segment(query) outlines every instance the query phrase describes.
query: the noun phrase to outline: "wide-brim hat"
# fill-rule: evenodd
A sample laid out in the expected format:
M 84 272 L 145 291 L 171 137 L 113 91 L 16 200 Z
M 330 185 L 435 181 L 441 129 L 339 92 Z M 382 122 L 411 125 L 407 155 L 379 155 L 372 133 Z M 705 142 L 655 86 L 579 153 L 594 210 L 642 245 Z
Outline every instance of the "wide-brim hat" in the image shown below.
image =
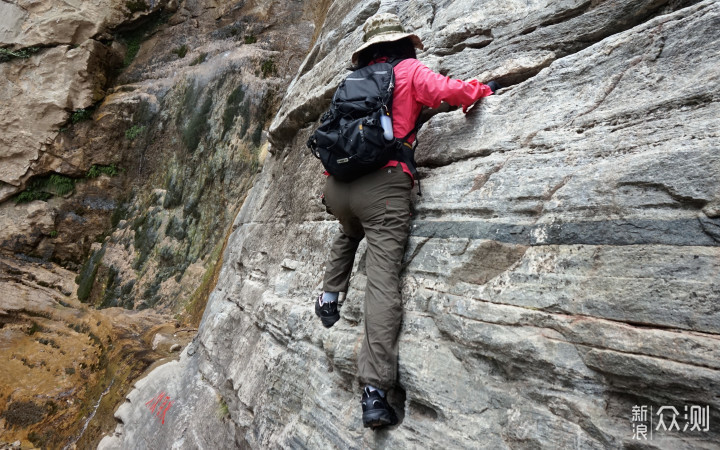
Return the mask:
M 398 16 L 390 13 L 382 13 L 374 15 L 367 19 L 363 27 L 364 33 L 363 41 L 365 43 L 357 49 L 352 55 L 351 59 L 353 64 L 357 64 L 357 60 L 360 52 L 377 43 L 398 41 L 406 38 L 410 38 L 416 48 L 423 50 L 424 46 L 420 38 L 416 35 L 412 33 L 406 33 Z

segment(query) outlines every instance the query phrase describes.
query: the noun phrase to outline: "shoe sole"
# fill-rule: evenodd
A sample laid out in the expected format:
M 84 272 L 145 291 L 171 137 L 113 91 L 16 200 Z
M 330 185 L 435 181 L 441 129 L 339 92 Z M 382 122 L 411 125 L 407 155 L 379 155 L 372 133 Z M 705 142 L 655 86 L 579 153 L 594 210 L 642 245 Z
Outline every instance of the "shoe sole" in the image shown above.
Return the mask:
M 322 316 L 316 305 L 315 311 L 316 315 L 320 318 L 324 327 L 329 328 L 333 326 L 340 318 L 340 316 L 339 312 L 334 315 L 330 316 Z
M 333 326 L 340 318 L 339 312 L 338 314 L 331 316 L 320 316 L 322 323 L 324 327 L 329 328 Z
M 372 428 L 373 430 L 387 426 L 392 426 L 397 425 L 398 421 L 393 421 L 391 416 L 389 412 L 385 411 L 370 411 L 363 413 L 363 426 L 366 428 Z

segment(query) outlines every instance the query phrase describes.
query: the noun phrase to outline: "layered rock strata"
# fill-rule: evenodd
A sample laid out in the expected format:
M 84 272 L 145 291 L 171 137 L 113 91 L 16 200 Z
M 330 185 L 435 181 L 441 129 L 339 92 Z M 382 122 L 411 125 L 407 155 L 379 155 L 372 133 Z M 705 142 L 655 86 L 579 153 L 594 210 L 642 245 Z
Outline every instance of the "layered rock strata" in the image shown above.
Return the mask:
M 719 361 L 720 161 L 717 155 L 719 7 L 717 2 L 512 2 L 499 12 L 493 3 L 458 0 L 450 2 L 333 2 L 318 40 L 296 76 L 270 130 L 274 148 L 235 222 L 217 288 L 213 292 L 196 339 L 177 362 L 159 368 L 140 382 L 116 414 L 120 422 L 114 435 L 102 440 L 101 448 L 160 447 L 519 448 L 715 448 L 717 444 Z M 423 173 L 423 196 L 415 199 L 414 218 L 403 271 L 404 320 L 400 337 L 399 388 L 390 394 L 403 422 L 395 429 L 375 433 L 362 429 L 355 367 L 361 338 L 364 264 L 362 245 L 339 323 L 327 331 L 312 314 L 312 298 L 319 288 L 326 251 L 337 224 L 319 202 L 323 181 L 319 164 L 309 156 L 303 145 L 344 71 L 350 52 L 360 44 L 365 17 L 392 9 L 425 41 L 428 50 L 418 56 L 433 68 L 455 76 L 503 79 L 507 88 L 479 103 L 467 116 L 456 110 L 435 114 L 419 134 L 418 160 Z M 651 442 L 634 440 L 633 407 L 708 408 L 709 430 L 655 430 Z M 146 403 L 161 391 L 174 401 L 162 427 Z

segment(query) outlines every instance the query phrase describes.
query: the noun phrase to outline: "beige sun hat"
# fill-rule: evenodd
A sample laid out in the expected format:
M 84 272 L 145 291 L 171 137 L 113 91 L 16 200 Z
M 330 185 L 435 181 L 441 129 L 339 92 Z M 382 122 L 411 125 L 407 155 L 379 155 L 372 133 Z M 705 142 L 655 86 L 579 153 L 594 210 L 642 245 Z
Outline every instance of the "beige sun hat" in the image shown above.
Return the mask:
M 410 33 L 406 33 L 398 16 L 391 13 L 380 13 L 374 15 L 367 19 L 363 27 L 364 33 L 364 44 L 355 51 L 352 55 L 352 63 L 357 65 L 357 59 L 360 52 L 373 45 L 382 42 L 388 42 L 397 41 L 409 37 L 413 43 L 415 47 L 421 50 L 424 49 L 421 39 L 417 35 Z

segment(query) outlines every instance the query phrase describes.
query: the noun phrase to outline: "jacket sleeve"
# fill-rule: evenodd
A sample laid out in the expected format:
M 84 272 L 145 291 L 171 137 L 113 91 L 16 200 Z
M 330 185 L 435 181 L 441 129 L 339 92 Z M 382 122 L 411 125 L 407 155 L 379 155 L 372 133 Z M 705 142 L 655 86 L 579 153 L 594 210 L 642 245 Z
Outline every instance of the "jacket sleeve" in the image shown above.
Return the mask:
M 491 90 L 488 86 L 481 83 L 476 80 L 464 81 L 453 79 L 434 72 L 420 62 L 415 69 L 412 79 L 416 100 L 424 105 L 433 108 L 438 108 L 443 100 L 453 106 L 469 106 L 480 98 L 488 96 L 492 94 Z

